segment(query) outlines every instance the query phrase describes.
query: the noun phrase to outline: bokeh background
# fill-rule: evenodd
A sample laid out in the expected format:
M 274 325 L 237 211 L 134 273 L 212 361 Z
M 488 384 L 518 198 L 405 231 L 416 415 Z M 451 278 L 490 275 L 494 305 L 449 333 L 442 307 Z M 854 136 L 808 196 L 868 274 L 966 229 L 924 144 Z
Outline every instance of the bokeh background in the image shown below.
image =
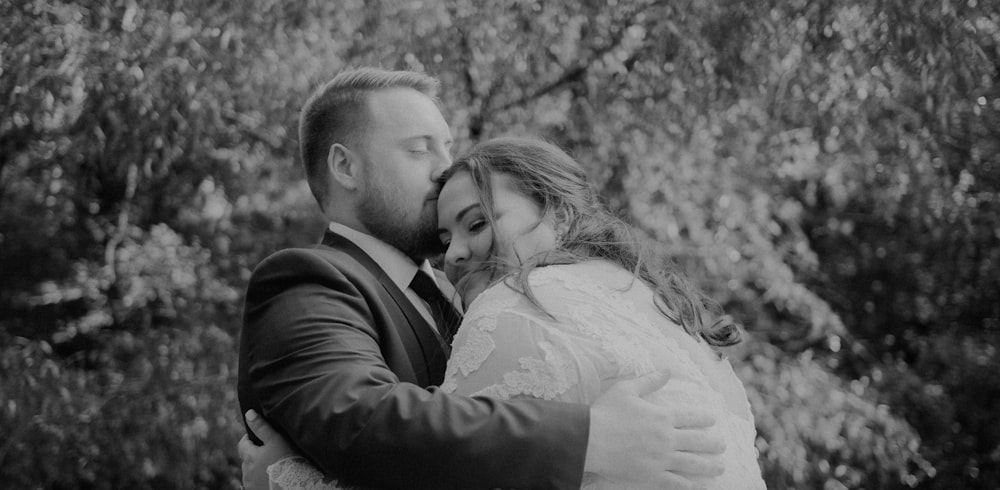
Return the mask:
M 770 489 L 1000 488 L 1000 4 L 991 0 L 748 0 L 420 1 L 0 0 L 0 485 L 9 488 L 236 488 L 240 470 L 234 446 L 242 431 L 235 393 L 236 351 L 244 286 L 255 263 L 279 248 L 317 242 L 324 225 L 297 162 L 296 117 L 310 90 L 347 65 L 427 71 L 443 80 L 443 105 L 461 151 L 477 141 L 501 134 L 538 134 L 567 148 L 589 169 L 615 211 L 635 223 L 747 328 L 752 339 L 730 353 L 756 413 L 760 462 Z

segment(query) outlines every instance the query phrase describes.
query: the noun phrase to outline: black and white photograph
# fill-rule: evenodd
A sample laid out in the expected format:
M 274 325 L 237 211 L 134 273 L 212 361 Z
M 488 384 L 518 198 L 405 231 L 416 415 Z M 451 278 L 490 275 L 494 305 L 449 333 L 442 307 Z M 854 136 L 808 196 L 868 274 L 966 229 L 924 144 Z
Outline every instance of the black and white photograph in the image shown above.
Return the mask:
M 1000 482 L 1000 4 L 992 0 L 382 0 L 0 0 L 0 489 L 301 490 L 354 489 L 996 490 Z

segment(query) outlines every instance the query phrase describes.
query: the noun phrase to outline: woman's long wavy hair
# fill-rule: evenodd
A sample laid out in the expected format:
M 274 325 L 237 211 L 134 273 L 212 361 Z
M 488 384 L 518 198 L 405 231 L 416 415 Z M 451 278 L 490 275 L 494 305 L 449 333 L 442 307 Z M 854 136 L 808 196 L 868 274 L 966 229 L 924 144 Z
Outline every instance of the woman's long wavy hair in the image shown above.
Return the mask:
M 495 252 L 498 240 L 510 240 L 514 237 L 494 237 L 490 260 L 462 279 L 469 279 L 473 275 L 486 275 L 489 282 L 505 279 L 540 307 L 529 286 L 528 277 L 534 268 L 547 265 L 568 264 L 597 259 L 609 261 L 630 271 L 655 291 L 654 302 L 664 316 L 682 326 L 689 335 L 703 339 L 712 346 L 731 346 L 741 341 L 742 329 L 726 315 L 721 315 L 719 306 L 692 286 L 670 261 L 656 258 L 655 254 L 634 235 L 630 226 L 610 213 L 591 184 L 581 166 L 571 157 L 555 145 L 533 139 L 507 137 L 490 140 L 479 144 L 455 162 L 440 178 L 441 185 L 457 173 L 468 172 L 477 190 L 484 215 L 495 231 L 492 176 L 498 174 L 509 175 L 517 190 L 541 205 L 541 216 L 554 216 L 562 233 L 555 249 L 521 260 L 516 264 L 502 263 Z M 462 290 L 464 280 L 455 286 Z

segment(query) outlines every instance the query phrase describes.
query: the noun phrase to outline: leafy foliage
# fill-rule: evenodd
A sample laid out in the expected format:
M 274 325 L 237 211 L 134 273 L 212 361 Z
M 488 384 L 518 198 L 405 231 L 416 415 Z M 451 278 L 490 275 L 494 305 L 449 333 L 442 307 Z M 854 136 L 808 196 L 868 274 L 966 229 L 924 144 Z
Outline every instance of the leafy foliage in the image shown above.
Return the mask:
M 914 485 L 934 469 L 919 453 L 920 439 L 908 424 L 893 416 L 888 406 L 874 402 L 879 396 L 868 381 L 856 380 L 847 383 L 833 376 L 807 352 L 790 359 L 775 348 L 756 344 L 740 372 L 747 385 L 758 428 L 758 447 L 769 488 L 888 488 Z
M 723 2 L 636 0 L 582 1 L 563 5 L 529 0 L 386 2 L 173 1 L 27 2 L 0 1 L 0 130 L 0 408 L 0 468 L 15 487 L 226 487 L 238 484 L 234 444 L 242 430 L 233 392 L 241 293 L 251 269 L 263 256 L 283 246 L 314 242 L 323 225 L 296 163 L 296 112 L 312 87 L 346 65 L 370 65 L 427 71 L 443 80 L 443 104 L 461 148 L 501 133 L 539 134 L 561 144 L 585 164 L 613 208 L 637 225 L 750 330 L 754 340 L 732 353 L 757 415 L 762 465 L 770 488 L 994 488 L 1000 481 L 1000 436 L 993 415 L 999 407 L 1000 283 L 1000 8 L 981 1 L 877 0 Z

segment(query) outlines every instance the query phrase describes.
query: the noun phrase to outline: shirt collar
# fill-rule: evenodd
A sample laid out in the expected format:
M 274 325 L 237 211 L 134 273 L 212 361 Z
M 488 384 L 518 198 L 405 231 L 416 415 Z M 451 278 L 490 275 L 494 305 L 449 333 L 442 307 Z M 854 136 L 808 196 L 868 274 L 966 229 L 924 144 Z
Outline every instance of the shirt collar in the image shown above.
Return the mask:
M 346 238 L 363 250 L 368 255 L 382 268 L 397 287 L 404 291 L 408 289 L 411 282 L 418 270 L 424 271 L 437 283 L 433 269 L 427 259 L 418 264 L 396 248 L 375 237 L 336 222 L 330 222 L 329 230 Z

